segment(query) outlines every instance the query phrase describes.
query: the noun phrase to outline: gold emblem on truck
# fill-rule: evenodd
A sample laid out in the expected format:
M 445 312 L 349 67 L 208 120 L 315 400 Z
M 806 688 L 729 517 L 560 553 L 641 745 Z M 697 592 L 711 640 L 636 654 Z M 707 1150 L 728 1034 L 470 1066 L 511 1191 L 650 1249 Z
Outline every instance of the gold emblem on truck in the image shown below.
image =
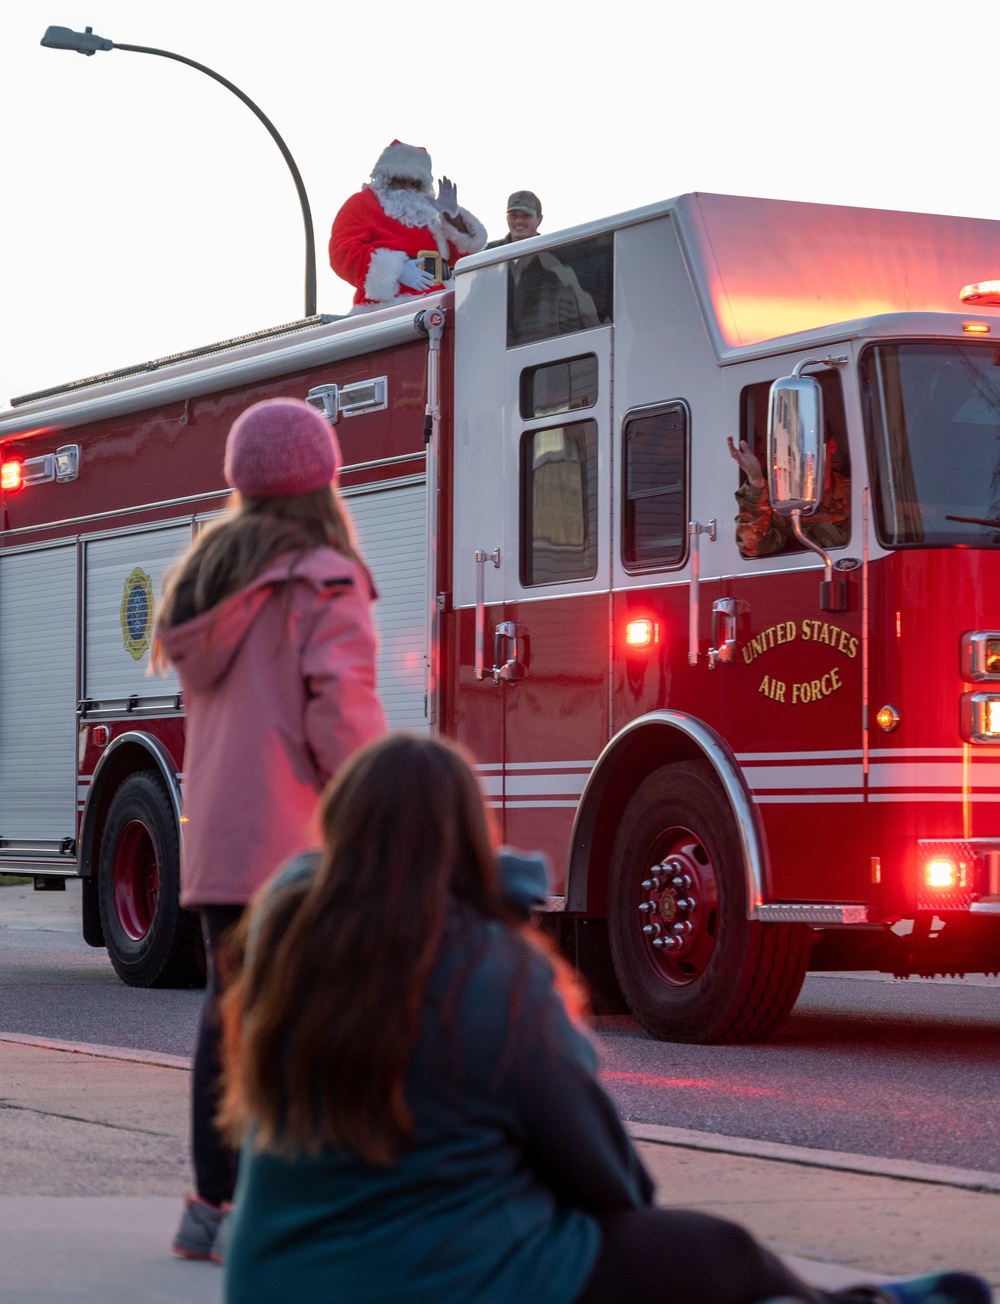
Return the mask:
M 138 660 L 149 650 L 154 617 L 154 596 L 151 578 L 141 567 L 135 567 L 125 581 L 120 610 L 121 627 L 125 649 L 133 659 Z

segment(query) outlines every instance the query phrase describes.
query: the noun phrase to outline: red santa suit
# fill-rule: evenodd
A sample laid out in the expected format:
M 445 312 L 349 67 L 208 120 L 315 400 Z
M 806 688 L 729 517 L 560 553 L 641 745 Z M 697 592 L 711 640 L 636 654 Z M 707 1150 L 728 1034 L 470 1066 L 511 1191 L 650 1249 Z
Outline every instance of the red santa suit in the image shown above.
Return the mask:
M 467 210 L 458 208 L 466 233 L 451 224 L 438 210 L 432 198 L 432 175 L 430 158 L 425 150 L 394 141 L 381 155 L 372 173 L 372 182 L 347 200 L 334 219 L 329 246 L 330 264 L 337 275 L 355 286 L 354 310 L 372 309 L 419 296 L 422 292 L 400 284 L 399 275 L 407 261 L 423 252 L 436 250 L 449 265 L 465 254 L 477 252 L 485 246 L 487 234 L 481 223 Z M 420 181 L 420 191 L 391 189 L 389 180 L 402 177 Z

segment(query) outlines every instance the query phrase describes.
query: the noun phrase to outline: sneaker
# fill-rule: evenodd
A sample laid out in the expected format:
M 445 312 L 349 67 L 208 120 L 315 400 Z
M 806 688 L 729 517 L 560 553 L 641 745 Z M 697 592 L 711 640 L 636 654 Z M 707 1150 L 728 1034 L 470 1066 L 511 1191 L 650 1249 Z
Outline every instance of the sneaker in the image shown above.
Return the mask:
M 829 1293 L 828 1298 L 838 1304 L 992 1304 L 992 1289 L 982 1278 L 962 1272 L 948 1272 L 899 1281 L 882 1283 L 877 1286 L 859 1286 Z
M 231 1226 L 231 1220 L 230 1215 L 233 1207 L 231 1203 L 227 1202 L 221 1206 L 222 1216 L 218 1224 L 214 1242 L 210 1256 L 212 1262 L 221 1265 L 225 1262 Z
M 216 1206 L 193 1194 L 186 1197 L 184 1212 L 172 1245 L 173 1253 L 184 1258 L 198 1260 L 212 1260 L 215 1244 L 219 1229 L 229 1209 L 228 1205 Z

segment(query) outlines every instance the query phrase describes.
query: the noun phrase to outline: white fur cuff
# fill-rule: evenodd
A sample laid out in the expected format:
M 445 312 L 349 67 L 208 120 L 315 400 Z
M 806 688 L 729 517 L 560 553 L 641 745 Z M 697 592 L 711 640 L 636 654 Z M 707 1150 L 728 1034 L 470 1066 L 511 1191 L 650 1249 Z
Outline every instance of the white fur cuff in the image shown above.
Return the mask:
M 487 240 L 487 232 L 485 228 L 473 214 L 466 209 L 459 207 L 459 215 L 463 218 L 469 234 L 464 233 L 454 227 L 446 219 L 443 224 L 449 241 L 458 250 L 461 256 L 478 252 L 484 248 Z
M 366 299 L 379 302 L 394 299 L 399 292 L 399 275 L 409 256 L 403 251 L 387 249 L 375 249 L 372 253 L 363 289 Z

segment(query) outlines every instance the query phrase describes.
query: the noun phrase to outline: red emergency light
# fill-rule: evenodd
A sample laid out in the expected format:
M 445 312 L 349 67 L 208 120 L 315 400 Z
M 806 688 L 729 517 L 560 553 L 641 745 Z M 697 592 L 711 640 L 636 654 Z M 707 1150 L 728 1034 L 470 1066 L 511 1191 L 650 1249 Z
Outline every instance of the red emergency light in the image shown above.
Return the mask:
M 628 621 L 625 628 L 625 643 L 631 648 L 642 648 L 649 647 L 657 641 L 658 631 L 654 621 L 647 619 Z
M 975 304 L 986 306 L 1000 306 L 1000 280 L 990 280 L 982 282 L 969 284 L 963 287 L 959 294 L 959 298 L 962 303 Z
M 12 460 L 0 464 L 0 489 L 4 492 L 16 492 L 24 487 L 22 463 L 16 460 Z

